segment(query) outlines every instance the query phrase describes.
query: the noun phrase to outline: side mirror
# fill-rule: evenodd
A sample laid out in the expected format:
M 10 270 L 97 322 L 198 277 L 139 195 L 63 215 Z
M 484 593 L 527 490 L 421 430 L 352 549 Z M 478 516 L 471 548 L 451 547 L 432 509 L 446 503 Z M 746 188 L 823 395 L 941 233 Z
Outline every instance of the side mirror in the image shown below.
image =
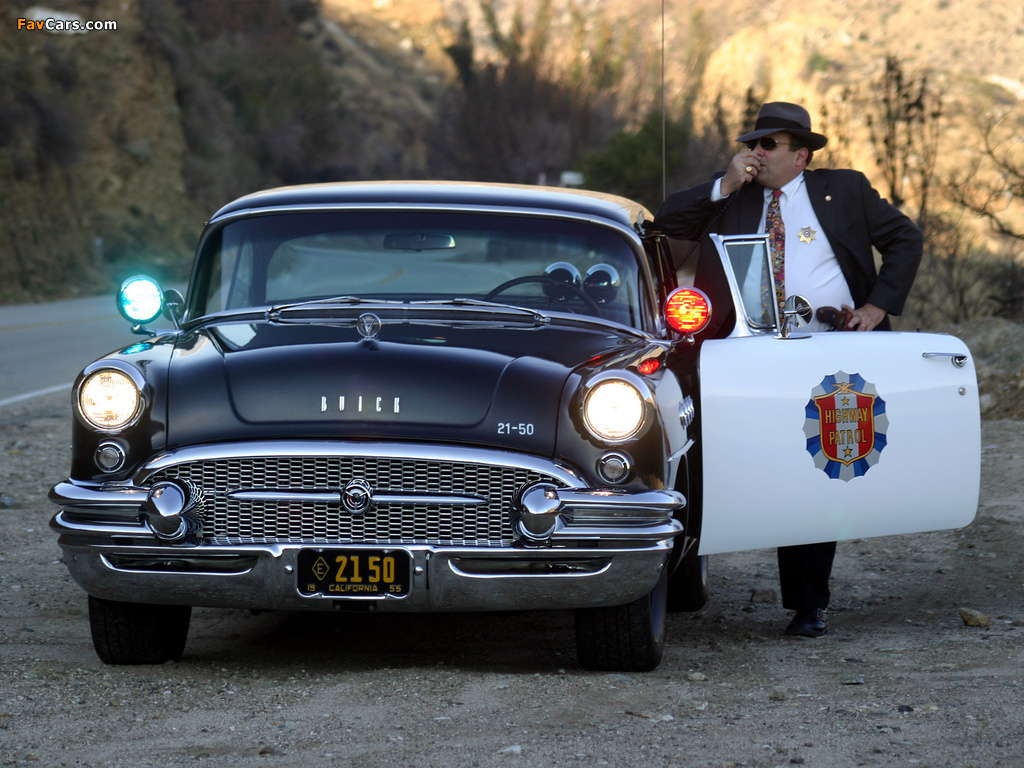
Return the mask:
M 167 289 L 163 295 L 163 302 L 168 315 L 174 323 L 176 327 L 180 327 L 181 320 L 184 310 L 184 298 L 178 290 L 174 289 Z
M 787 298 L 784 305 L 784 311 L 779 338 L 809 338 L 806 334 L 795 336 L 791 335 L 791 328 L 802 328 L 809 324 L 813 317 L 813 309 L 807 299 L 799 295 L 794 295 Z

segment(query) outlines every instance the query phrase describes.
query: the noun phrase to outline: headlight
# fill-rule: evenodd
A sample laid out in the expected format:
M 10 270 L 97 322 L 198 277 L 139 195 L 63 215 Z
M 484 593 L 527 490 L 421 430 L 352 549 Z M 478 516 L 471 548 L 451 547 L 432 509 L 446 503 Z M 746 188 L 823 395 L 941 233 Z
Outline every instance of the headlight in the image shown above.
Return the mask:
M 112 369 L 103 369 L 88 376 L 79 388 L 78 403 L 79 411 L 85 420 L 94 427 L 105 430 L 119 429 L 130 423 L 139 413 L 141 406 L 141 393 L 135 382 L 125 373 Z
M 645 404 L 644 398 L 637 388 L 625 380 L 617 379 L 610 379 L 597 384 L 586 394 L 583 405 L 583 415 L 587 427 L 595 436 L 608 441 L 618 441 L 625 440 L 635 435 L 644 424 Z

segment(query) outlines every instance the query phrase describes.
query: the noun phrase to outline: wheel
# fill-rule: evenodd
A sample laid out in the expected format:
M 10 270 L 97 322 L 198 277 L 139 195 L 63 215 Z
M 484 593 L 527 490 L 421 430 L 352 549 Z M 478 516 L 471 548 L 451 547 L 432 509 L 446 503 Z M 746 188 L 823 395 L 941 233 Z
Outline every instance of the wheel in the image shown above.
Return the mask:
M 669 612 L 696 611 L 704 607 L 709 598 L 708 579 L 708 556 L 697 556 L 695 545 L 684 556 L 668 580 L 668 608 Z
M 580 288 L 570 283 L 560 281 L 545 275 L 529 275 L 508 280 L 493 289 L 484 297 L 484 301 L 493 301 L 498 295 L 515 286 L 532 283 L 551 286 L 560 289 L 566 290 L 585 305 L 596 317 L 604 317 L 598 304 L 586 293 Z
M 179 659 L 183 653 L 188 633 L 191 611 L 191 606 L 167 606 L 116 602 L 89 596 L 89 610 L 91 631 L 95 650 L 102 661 L 108 664 L 158 664 Z
M 578 660 L 583 669 L 609 671 L 650 671 L 657 667 L 663 656 L 667 607 L 667 575 L 664 571 L 655 588 L 647 595 L 625 605 L 609 607 L 576 609 L 575 624 Z

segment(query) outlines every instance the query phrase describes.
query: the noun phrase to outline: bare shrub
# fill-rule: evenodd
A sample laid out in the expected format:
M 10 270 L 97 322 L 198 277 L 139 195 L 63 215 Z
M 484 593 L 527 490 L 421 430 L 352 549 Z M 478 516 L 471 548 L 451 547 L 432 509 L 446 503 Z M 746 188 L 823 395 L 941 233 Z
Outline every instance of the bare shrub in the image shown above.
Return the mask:
M 639 52 L 642 47 L 633 32 L 604 18 L 589 18 L 581 14 L 569 15 L 568 28 L 556 27 L 551 0 L 539 0 L 527 24 L 524 4 L 519 2 L 506 25 L 502 25 L 494 0 L 480 0 L 479 5 L 489 34 L 482 43 L 475 39 L 468 23 L 462 22 L 447 52 L 458 70 L 458 86 L 448 91 L 441 106 L 439 122 L 429 139 L 433 170 L 437 175 L 472 180 L 524 183 L 555 182 L 563 171 L 572 170 L 584 152 L 599 147 L 620 129 L 632 123 L 635 128 L 642 122 L 636 89 L 631 89 L 631 75 L 649 66 Z

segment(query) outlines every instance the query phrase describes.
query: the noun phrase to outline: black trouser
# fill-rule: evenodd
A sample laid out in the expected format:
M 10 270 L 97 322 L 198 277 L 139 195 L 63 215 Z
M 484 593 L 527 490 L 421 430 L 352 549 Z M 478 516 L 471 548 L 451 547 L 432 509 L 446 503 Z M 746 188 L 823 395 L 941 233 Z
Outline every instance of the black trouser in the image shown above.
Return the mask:
M 783 547 L 778 548 L 778 559 L 783 607 L 790 610 L 812 612 L 818 609 L 825 610 L 829 604 L 830 593 L 828 585 L 836 549 L 836 542 L 821 543 Z

